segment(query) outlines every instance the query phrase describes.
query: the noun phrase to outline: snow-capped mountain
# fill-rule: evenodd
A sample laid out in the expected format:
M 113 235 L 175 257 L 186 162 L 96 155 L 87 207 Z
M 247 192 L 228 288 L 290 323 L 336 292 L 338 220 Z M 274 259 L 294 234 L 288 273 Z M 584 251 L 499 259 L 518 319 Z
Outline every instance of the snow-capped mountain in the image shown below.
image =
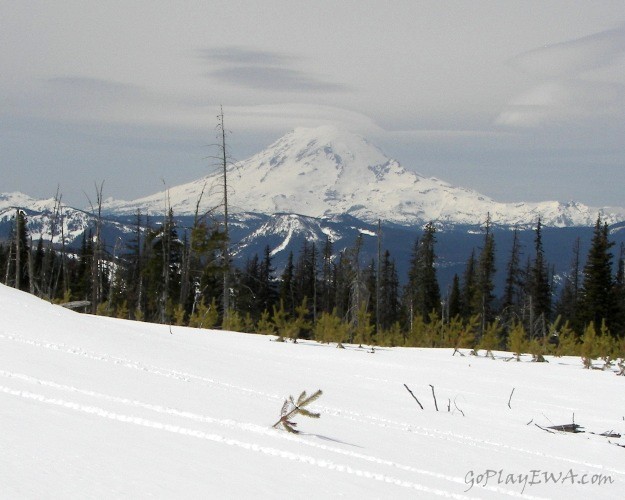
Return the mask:
M 45 240 L 51 240 L 55 243 L 61 243 L 61 237 L 65 239 L 65 244 L 71 244 L 79 240 L 88 229 L 95 227 L 95 217 L 86 211 L 73 208 L 57 201 L 54 198 L 39 200 L 19 192 L 0 193 L 0 240 L 8 237 L 17 208 L 25 212 L 28 225 L 29 235 L 36 242 L 41 238 Z M 120 223 L 108 220 L 103 229 L 113 242 L 119 236 L 132 231 L 132 229 Z
M 534 224 L 540 214 L 544 225 L 555 227 L 586 226 L 593 225 L 599 212 L 608 224 L 625 220 L 625 208 L 600 209 L 573 202 L 565 203 L 554 201 L 535 203 L 500 203 L 469 189 L 455 187 L 437 178 L 428 178 L 405 168 L 395 160 L 387 157 L 376 147 L 360 136 L 342 131 L 332 126 L 314 128 L 298 128 L 282 137 L 263 151 L 242 162 L 229 167 L 229 203 L 231 212 L 291 213 L 320 218 L 347 214 L 366 222 L 383 221 L 404 225 L 415 225 L 433 221 L 446 225 L 468 225 L 481 224 L 489 212 L 493 223 L 506 226 L 528 226 Z M 201 208 L 205 210 L 219 206 L 223 199 L 221 171 L 147 197 L 128 202 L 107 200 L 103 206 L 107 212 L 117 214 L 132 214 L 139 210 L 143 212 L 162 213 L 167 199 L 176 214 L 189 215 L 194 213 L 198 199 L 202 196 Z

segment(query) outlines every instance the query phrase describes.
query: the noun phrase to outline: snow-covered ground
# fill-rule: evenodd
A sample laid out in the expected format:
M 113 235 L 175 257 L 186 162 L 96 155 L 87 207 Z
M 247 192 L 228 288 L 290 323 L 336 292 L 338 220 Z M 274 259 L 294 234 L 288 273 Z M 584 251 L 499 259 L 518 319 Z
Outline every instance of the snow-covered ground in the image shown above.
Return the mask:
M 625 490 L 625 447 L 625 440 L 589 434 L 550 433 L 537 427 L 576 422 L 591 432 L 625 432 L 624 378 L 608 372 L 583 370 L 579 358 L 552 359 L 546 364 L 453 356 L 450 350 L 381 348 L 372 353 L 352 345 L 343 350 L 313 342 L 277 343 L 264 336 L 170 327 L 81 315 L 0 285 L 0 498 L 384 498 L 595 498 L 622 498 Z M 323 394 L 310 408 L 321 413 L 321 419 L 297 417 L 299 436 L 272 428 L 286 396 L 323 389 Z M 402 384 L 408 385 L 426 409 L 421 410 Z M 580 484 L 604 477 L 608 484 Z M 435 409 L 430 384 L 434 387 L 439 409 Z

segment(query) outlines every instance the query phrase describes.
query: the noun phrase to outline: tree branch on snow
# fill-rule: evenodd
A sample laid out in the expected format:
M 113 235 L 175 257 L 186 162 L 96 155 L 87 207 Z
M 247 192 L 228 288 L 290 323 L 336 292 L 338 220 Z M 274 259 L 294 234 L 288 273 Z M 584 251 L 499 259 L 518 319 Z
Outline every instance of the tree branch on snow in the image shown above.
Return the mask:
M 281 426 L 289 432 L 297 434 L 299 431 L 295 429 L 297 423 L 292 421 L 291 419 L 298 415 L 300 415 L 312 418 L 319 418 L 321 414 L 311 412 L 303 407 L 308 405 L 320 397 L 322 394 L 322 390 L 318 390 L 308 398 L 305 390 L 302 392 L 296 402 L 292 396 L 288 396 L 290 397 L 284 401 L 281 411 L 281 417 L 273 426 L 273 428 L 277 428 Z
M 419 405 L 423 411 L 424 408 L 420 402 L 414 394 L 408 387 L 405 383 L 404 386 L 411 395 Z

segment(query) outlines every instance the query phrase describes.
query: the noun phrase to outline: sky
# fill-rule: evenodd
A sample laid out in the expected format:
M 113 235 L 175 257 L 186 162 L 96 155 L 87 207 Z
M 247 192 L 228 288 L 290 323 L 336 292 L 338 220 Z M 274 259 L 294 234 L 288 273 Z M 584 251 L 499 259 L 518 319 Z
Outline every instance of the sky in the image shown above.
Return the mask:
M 85 207 L 102 181 L 104 198 L 135 199 L 200 177 L 214 170 L 217 116 L 222 105 L 232 159 L 246 159 L 295 127 L 333 124 L 362 135 L 411 170 L 480 192 L 502 202 L 558 200 L 573 200 L 593 206 L 625 206 L 625 1 L 614 1 L 370 1 L 281 0 L 249 1 L 30 1 L 0 0 L 0 192 L 20 191 L 35 197 L 51 198 L 58 189 L 67 203 Z

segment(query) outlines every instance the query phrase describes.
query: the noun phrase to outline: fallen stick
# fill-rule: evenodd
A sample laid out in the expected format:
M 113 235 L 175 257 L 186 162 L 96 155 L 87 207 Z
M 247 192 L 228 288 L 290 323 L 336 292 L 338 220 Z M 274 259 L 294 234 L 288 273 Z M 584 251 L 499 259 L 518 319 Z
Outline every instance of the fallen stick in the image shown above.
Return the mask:
M 509 398 L 508 405 L 508 406 L 511 410 L 511 402 L 512 396 L 514 392 L 515 388 L 513 388 Z
M 583 428 L 578 424 L 573 423 L 571 424 L 566 424 L 550 426 L 549 425 L 548 429 L 556 430 L 557 431 L 573 433 L 580 433 L 584 432 Z
M 404 386 L 411 395 L 419 405 L 423 411 L 423 409 L 424 409 L 422 405 L 417 398 L 413 393 L 408 387 L 406 384 L 403 384 Z
M 461 413 L 464 418 L 465 416 L 465 415 L 463 411 L 458 407 L 456 401 L 456 397 L 454 400 L 454 405 L 457 410 Z
M 430 384 L 429 384 L 431 388 L 434 401 L 435 405 L 436 411 L 440 411 L 438 409 L 437 402 L 434 390 L 434 386 Z
M 540 429 L 550 433 L 554 434 L 556 433 L 551 430 L 548 429 L 550 428 L 545 428 L 535 423 L 533 424 Z

